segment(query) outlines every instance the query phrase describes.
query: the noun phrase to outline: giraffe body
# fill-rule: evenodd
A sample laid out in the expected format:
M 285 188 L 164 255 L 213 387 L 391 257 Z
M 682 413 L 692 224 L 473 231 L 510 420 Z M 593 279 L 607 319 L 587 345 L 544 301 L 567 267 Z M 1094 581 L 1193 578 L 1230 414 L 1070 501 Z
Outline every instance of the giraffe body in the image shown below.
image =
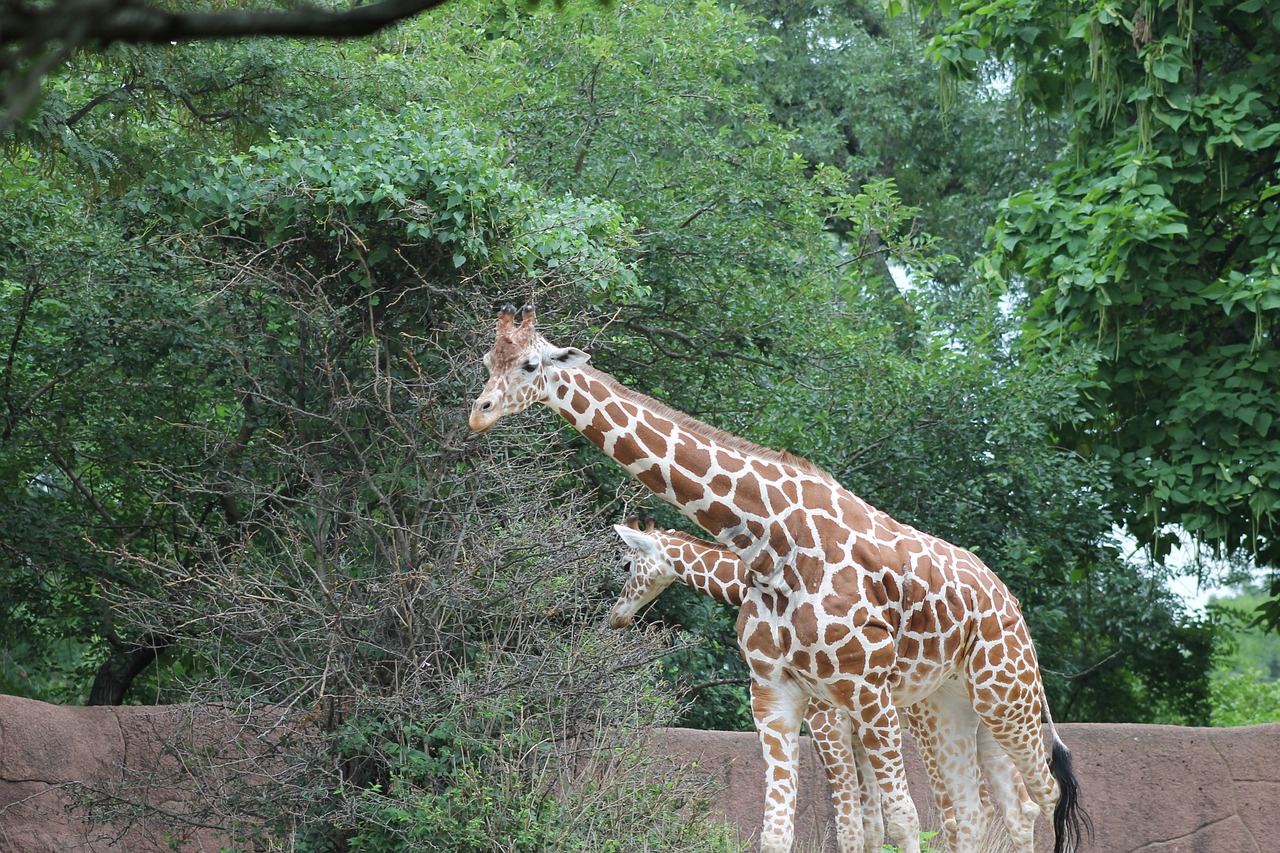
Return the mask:
M 472 407 L 469 425 L 482 433 L 503 417 L 539 402 L 553 409 L 624 469 L 739 556 L 754 578 L 739 613 L 738 634 L 751 675 L 751 703 L 766 765 L 766 811 L 761 834 L 761 853 L 789 852 L 793 841 L 799 728 L 811 698 L 832 705 L 851 722 L 882 794 L 888 834 L 904 853 L 919 853 L 919 822 L 903 769 L 896 697 L 906 705 L 932 693 L 953 673 L 966 674 L 973 706 L 998 743 L 1014 759 L 1035 801 L 1051 812 L 1059 797 L 1059 782 L 1050 772 L 1041 734 L 1012 721 L 1040 717 L 1041 697 L 1023 675 L 1036 664 L 1029 640 L 1016 656 L 997 646 L 1002 627 L 981 621 L 980 608 L 1004 612 L 1012 598 L 974 556 L 898 522 L 851 494 L 819 468 L 787 454 L 767 450 L 685 416 L 587 366 L 589 355 L 577 349 L 556 347 L 536 333 L 533 307 L 527 306 L 517 327 L 513 307 L 501 311 L 494 346 L 485 357 L 490 379 Z M 956 802 L 958 826 L 972 826 L 980 817 Z
M 991 819 L 992 804 L 982 799 L 977 768 L 981 764 L 996 806 L 1018 853 L 1033 853 L 1032 830 L 1039 808 L 1029 797 L 1016 768 L 985 730 L 970 704 L 965 684 L 953 676 L 935 693 L 899 710 L 914 735 L 930 779 L 935 804 L 944 826 L 935 844 L 946 852 L 976 850 Z M 675 530 L 659 531 L 651 525 L 643 531 L 627 524 L 614 527 L 631 552 L 628 577 L 608 617 L 611 627 L 625 627 L 640 609 L 677 580 L 728 606 L 741 606 L 753 579 L 734 553 Z M 865 754 L 858 743 L 849 743 L 846 731 L 831 731 L 837 724 L 835 708 L 811 699 L 805 718 L 830 782 L 840 852 L 880 851 L 883 838 L 878 792 L 867 777 Z M 965 800 L 982 813 L 982 825 L 973 828 L 957 826 L 954 803 Z M 856 844 L 857 824 L 862 826 L 865 848 Z

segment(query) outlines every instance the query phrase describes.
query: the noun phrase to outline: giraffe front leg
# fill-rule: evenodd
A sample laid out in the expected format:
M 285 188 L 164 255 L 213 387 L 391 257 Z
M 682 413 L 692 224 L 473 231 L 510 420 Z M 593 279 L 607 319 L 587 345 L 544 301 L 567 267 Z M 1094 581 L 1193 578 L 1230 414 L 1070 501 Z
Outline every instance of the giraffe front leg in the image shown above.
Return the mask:
M 881 790 L 870 761 L 860 740 L 855 737 L 850 739 L 857 763 L 861 793 L 864 846 L 866 853 L 883 853 L 885 841 L 885 829 Z M 844 723 L 847 732 L 852 729 L 847 718 Z
M 868 813 L 874 808 L 876 820 L 880 820 L 878 796 L 873 804 L 868 804 L 860 782 L 858 764 L 847 718 L 831 705 L 811 699 L 805 719 L 829 783 L 836 824 L 838 853 L 881 853 L 883 829 L 872 838 L 868 837 L 864 848 L 865 827 L 868 821 Z
M 760 840 L 760 853 L 790 853 L 794 838 L 797 789 L 800 722 L 808 699 L 794 685 L 780 684 L 753 678 L 751 685 L 752 711 L 766 766 L 765 781 L 765 810 Z
M 902 753 L 902 738 L 898 714 L 887 685 L 861 680 L 854 694 L 858 699 L 853 705 L 853 721 L 855 733 L 860 739 L 882 794 L 887 833 L 902 853 L 921 853 L 919 835 L 920 827 L 919 818 L 908 788 Z

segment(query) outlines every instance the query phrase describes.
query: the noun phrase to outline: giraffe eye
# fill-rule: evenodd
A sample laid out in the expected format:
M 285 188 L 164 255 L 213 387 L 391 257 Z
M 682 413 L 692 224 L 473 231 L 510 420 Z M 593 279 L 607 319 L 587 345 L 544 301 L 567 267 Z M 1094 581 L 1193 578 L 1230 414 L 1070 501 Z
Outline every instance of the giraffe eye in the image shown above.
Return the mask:
M 523 364 L 523 370 L 528 373 L 534 373 L 538 368 L 539 364 L 537 359 L 530 359 Z

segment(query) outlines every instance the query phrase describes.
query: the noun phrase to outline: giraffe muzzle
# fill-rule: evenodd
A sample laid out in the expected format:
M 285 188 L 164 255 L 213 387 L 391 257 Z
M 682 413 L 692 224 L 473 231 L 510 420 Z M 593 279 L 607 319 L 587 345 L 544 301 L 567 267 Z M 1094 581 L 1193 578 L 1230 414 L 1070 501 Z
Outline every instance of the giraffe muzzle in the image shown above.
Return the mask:
M 634 618 L 634 614 L 620 613 L 616 607 L 610 611 L 608 618 L 608 623 L 611 628 L 618 629 L 628 627 L 632 622 Z
M 468 422 L 469 427 L 473 432 L 484 433 L 496 423 L 502 413 L 497 401 L 491 398 L 482 397 L 477 399 L 473 405 Z

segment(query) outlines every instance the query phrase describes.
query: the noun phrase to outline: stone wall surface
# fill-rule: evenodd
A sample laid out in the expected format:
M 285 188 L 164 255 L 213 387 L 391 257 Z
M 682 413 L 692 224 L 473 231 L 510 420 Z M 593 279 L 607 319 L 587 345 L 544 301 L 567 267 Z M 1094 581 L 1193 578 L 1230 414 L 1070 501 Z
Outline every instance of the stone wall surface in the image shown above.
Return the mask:
M 1058 729 L 1072 751 L 1096 834 L 1087 849 L 1100 853 L 1277 853 L 1280 849 L 1280 723 L 1225 730 L 1136 725 L 1063 724 Z M 161 822 L 120 827 L 86 822 L 75 805 L 84 784 L 99 789 L 127 778 L 174 778 L 156 770 L 175 761 L 167 746 L 183 724 L 184 708 L 89 708 L 56 706 L 0 695 L 0 853 L 159 853 L 177 848 L 187 853 L 213 853 L 223 847 L 215 833 L 198 832 L 174 841 L 173 828 Z M 657 747 L 683 763 L 692 762 L 722 784 L 716 807 L 750 839 L 757 831 L 763 807 L 763 764 L 755 735 L 672 729 L 658 735 Z M 797 853 L 834 850 L 825 777 L 807 740 L 803 751 Z M 166 783 L 151 792 L 151 801 L 174 815 L 181 815 L 192 792 Z M 913 752 L 907 762 L 911 784 L 926 825 L 932 818 L 922 770 Z M 1042 822 L 1037 836 L 1047 840 L 1047 826 Z
M 1059 733 L 1071 750 L 1085 805 L 1094 826 L 1093 841 L 1084 848 L 1097 853 L 1280 853 L 1280 724 L 1223 729 L 1121 724 L 1058 724 Z M 763 806 L 763 763 L 754 734 L 670 730 L 663 738 L 672 754 L 699 761 L 699 767 L 723 781 L 717 806 L 748 838 L 757 833 Z M 797 852 L 835 852 L 825 778 L 813 750 L 807 747 L 802 752 Z M 924 826 L 936 826 L 922 766 L 912 750 L 906 763 L 910 783 Z M 1048 824 L 1043 817 L 1037 828 L 1037 850 L 1050 850 Z
M 59 706 L 0 694 L 0 853 L 202 853 L 219 853 L 225 846 L 219 834 L 190 826 L 195 812 L 191 807 L 201 787 L 197 779 L 186 786 L 173 780 L 185 778 L 171 745 L 183 740 L 191 731 L 192 709 L 184 706 L 128 707 L 83 707 Z M 112 806 L 110 796 L 114 785 L 125 782 L 144 792 L 147 803 L 165 817 L 114 824 L 96 819 Z M 82 807 L 88 787 L 98 793 L 93 818 Z M 215 747 L 222 752 L 234 743 L 233 733 Z

